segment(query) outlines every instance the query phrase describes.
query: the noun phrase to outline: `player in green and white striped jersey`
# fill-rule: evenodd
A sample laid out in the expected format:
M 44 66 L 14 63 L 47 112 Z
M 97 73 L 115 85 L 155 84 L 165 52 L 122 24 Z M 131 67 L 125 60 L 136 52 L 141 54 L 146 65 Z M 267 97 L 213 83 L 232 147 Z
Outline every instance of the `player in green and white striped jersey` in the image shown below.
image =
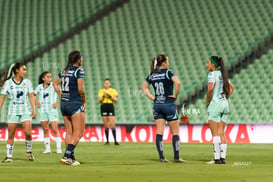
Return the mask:
M 208 108 L 208 120 L 211 131 L 213 138 L 214 160 L 207 163 L 210 164 L 225 164 L 226 162 L 225 157 L 226 159 L 226 153 L 227 147 L 225 133 L 225 123 L 227 122 L 229 114 L 229 105 L 227 100 L 231 95 L 233 91 L 233 85 L 229 82 L 228 77 L 224 63 L 222 58 L 215 56 L 211 56 L 207 62 L 206 66 L 209 72 L 208 77 L 208 88 L 207 93 L 206 104 Z
M 31 133 L 32 127 L 32 118 L 36 118 L 35 104 L 35 100 L 31 81 L 25 78 L 27 71 L 26 66 L 22 63 L 13 64 L 9 67 L 9 71 L 5 75 L 3 80 L 1 80 L 0 86 L 2 87 L 0 101 L 0 111 L 2 107 L 5 100 L 6 94 L 10 100 L 7 119 L 8 125 L 8 138 L 6 147 L 7 153 L 7 157 L 1 162 L 12 162 L 12 155 L 14 147 L 14 138 L 18 123 L 21 123 L 25 136 L 26 152 L 26 156 L 27 154 L 29 160 L 34 160 L 34 157 L 32 153 L 32 137 Z
M 44 143 L 46 150 L 42 153 L 46 154 L 50 154 L 51 152 L 50 144 L 49 131 L 49 121 L 53 132 L 55 137 L 56 147 L 57 148 L 56 153 L 62 153 L 61 146 L 61 140 L 60 135 L 58 129 L 58 113 L 56 108 L 59 106 L 61 100 L 57 101 L 57 99 L 58 95 L 57 95 L 51 82 L 52 81 L 52 77 L 50 72 L 46 71 L 39 76 L 39 84 L 35 90 L 35 95 L 37 95 L 39 99 L 39 101 L 38 102 L 35 98 L 35 102 L 39 110 L 40 119 L 44 134 Z

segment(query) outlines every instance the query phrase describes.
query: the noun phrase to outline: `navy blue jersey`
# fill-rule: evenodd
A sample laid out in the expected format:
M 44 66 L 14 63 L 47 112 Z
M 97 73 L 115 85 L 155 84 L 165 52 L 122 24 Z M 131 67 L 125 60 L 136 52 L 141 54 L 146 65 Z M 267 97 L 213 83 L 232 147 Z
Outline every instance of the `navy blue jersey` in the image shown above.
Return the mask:
M 84 79 L 84 72 L 82 68 L 80 67 L 72 66 L 70 70 L 66 73 L 63 70 L 60 74 L 59 72 L 59 77 L 61 80 L 62 95 L 61 100 L 63 102 L 73 102 L 77 103 L 78 102 L 82 102 L 82 100 L 79 94 L 78 89 L 78 85 L 77 80 L 82 79 Z
M 146 81 L 148 84 L 152 84 L 155 94 L 155 104 L 158 104 L 171 103 L 175 102 L 175 99 L 168 96 L 173 95 L 173 83 L 172 79 L 175 75 L 173 72 L 173 71 L 166 69 L 159 69 L 158 71 L 152 74 L 150 74 L 147 76 Z

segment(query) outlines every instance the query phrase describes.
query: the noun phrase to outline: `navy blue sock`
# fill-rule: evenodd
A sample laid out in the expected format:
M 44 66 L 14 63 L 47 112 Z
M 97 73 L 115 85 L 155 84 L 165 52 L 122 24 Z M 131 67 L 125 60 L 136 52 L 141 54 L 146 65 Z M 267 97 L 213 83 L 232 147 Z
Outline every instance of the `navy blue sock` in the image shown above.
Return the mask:
M 109 142 L 109 128 L 105 128 L 105 134 L 107 142 Z
M 116 129 L 114 128 L 112 128 L 112 132 L 115 143 L 116 141 Z
M 178 135 L 174 135 L 172 136 L 172 140 L 174 155 L 174 159 L 179 159 L 180 157 L 179 156 L 180 144 L 180 140 Z
M 160 159 L 164 159 L 165 158 L 163 154 L 163 135 L 157 134 L 156 137 L 156 145 L 157 149 Z
M 72 144 L 68 144 L 67 148 L 66 149 L 64 157 L 71 158 L 71 156 L 74 152 L 74 150 L 75 146 Z

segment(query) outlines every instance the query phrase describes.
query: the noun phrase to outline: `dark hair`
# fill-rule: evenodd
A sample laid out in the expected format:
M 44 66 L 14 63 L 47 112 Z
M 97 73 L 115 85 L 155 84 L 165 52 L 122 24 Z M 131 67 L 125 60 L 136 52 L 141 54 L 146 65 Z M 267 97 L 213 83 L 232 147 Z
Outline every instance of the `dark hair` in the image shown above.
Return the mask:
M 163 62 L 167 61 L 167 56 L 162 54 L 160 55 L 156 56 L 158 57 L 153 58 L 152 63 L 150 69 L 151 74 L 156 73 L 154 72 L 158 71 L 159 67 L 161 66 Z M 155 61 L 157 61 L 156 65 L 155 66 Z
M 20 69 L 21 67 L 25 65 L 26 64 L 20 63 L 22 62 L 17 62 L 17 63 L 10 65 L 7 72 L 4 74 L 4 76 L 3 81 L 1 78 L 0 83 L 0 87 L 2 87 L 4 85 L 5 81 L 11 78 L 13 74 L 16 75 L 16 70 Z
M 43 78 L 44 78 L 46 74 L 51 73 L 47 71 L 42 72 L 39 76 L 38 83 L 39 84 L 43 84 L 44 82 Z
M 109 78 L 105 78 L 104 82 L 107 81 L 111 82 Z
M 220 68 L 223 80 L 223 89 L 226 96 L 228 96 L 229 95 L 230 87 L 228 79 L 228 77 L 224 62 L 222 58 L 217 56 L 211 56 L 211 57 L 219 66 L 217 67 L 221 67 Z
M 77 51 L 73 51 L 69 54 L 68 59 L 68 61 L 66 66 L 64 70 L 66 74 L 68 72 L 73 65 L 74 64 L 79 60 L 82 56 L 80 52 L 80 51 L 75 50 Z

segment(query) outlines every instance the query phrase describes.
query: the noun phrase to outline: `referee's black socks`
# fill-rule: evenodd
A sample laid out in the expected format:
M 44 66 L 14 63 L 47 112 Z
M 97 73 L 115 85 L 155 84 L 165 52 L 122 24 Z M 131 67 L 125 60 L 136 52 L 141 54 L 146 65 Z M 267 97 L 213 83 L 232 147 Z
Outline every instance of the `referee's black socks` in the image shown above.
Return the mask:
M 107 142 L 108 144 L 109 142 L 109 128 L 105 128 L 105 134 Z
M 112 132 L 115 143 L 117 142 L 116 139 L 116 129 L 114 128 L 112 128 Z

